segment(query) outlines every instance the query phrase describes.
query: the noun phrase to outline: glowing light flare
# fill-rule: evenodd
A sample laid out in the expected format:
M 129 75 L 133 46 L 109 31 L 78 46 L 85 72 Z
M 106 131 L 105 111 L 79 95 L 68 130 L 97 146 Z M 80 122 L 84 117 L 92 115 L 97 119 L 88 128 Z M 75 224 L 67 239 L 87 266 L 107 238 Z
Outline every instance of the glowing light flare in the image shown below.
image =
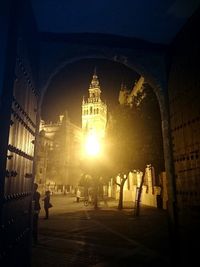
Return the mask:
M 92 134 L 94 135 L 89 135 L 86 139 L 85 145 L 85 149 L 86 153 L 90 156 L 95 156 L 99 154 L 100 152 L 100 143 L 96 135 Z

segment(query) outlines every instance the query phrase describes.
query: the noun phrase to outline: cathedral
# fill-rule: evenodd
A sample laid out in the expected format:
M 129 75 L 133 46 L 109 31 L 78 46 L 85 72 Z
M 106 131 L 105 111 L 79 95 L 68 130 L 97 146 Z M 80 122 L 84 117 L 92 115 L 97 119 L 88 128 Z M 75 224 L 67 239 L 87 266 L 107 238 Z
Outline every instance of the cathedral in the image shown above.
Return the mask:
M 89 96 L 86 102 L 83 98 L 82 105 L 82 128 L 79 127 L 73 124 L 70 120 L 67 112 L 63 115 L 59 115 L 59 121 L 54 123 L 45 123 L 41 119 L 39 141 L 39 145 L 37 154 L 36 173 L 36 181 L 39 185 L 41 193 L 48 189 L 55 193 L 62 193 L 66 191 L 69 192 L 78 185 L 81 174 L 80 164 L 81 154 L 81 148 L 86 140 L 83 138 L 91 134 L 96 136 L 99 140 L 104 138 L 107 120 L 107 106 L 101 99 L 101 91 L 98 78 L 95 71 L 93 75 L 92 80 L 89 86 Z
M 107 106 L 101 99 L 101 90 L 99 82 L 97 75 L 95 70 L 93 75 L 92 80 L 89 87 L 89 96 L 87 100 L 86 101 L 83 97 L 82 106 L 82 126 L 83 134 L 87 134 L 91 133 L 95 134 L 99 138 L 103 138 L 105 134 L 106 127 L 107 121 Z

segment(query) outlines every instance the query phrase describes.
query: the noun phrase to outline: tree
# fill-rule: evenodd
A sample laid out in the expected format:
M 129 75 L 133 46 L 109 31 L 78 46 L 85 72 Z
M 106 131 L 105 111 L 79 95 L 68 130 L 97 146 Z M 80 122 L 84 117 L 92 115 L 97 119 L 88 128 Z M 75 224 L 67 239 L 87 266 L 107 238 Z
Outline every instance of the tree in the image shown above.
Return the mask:
M 87 157 L 86 159 L 82 160 L 81 165 L 81 169 L 82 169 L 84 173 L 81 178 L 79 184 L 80 185 L 84 187 L 85 192 L 87 192 L 89 188 L 91 189 L 93 198 L 94 208 L 97 209 L 98 209 L 98 204 L 99 188 L 102 182 L 102 171 L 103 169 L 101 160 L 95 157 Z
M 137 105 L 137 109 L 140 115 L 141 126 L 141 130 L 143 134 L 143 144 L 142 148 L 147 162 L 154 166 L 155 170 L 157 174 L 164 170 L 164 161 L 163 142 L 161 126 L 161 118 L 159 106 L 157 98 L 151 87 L 147 84 L 144 85 L 143 91 L 138 93 L 138 95 L 134 98 L 136 104 L 139 100 L 140 105 Z
M 149 86 L 145 86 L 142 92 L 139 93 L 135 99 L 131 107 L 129 105 L 117 106 L 113 111 L 109 120 L 107 133 L 108 147 L 108 152 L 112 157 L 112 162 L 111 167 L 113 171 L 113 175 L 118 175 L 119 173 L 121 178 L 120 187 L 120 195 L 118 209 L 123 208 L 123 187 L 130 171 L 134 169 L 143 171 L 142 181 L 138 192 L 138 196 L 136 208 L 136 215 L 139 215 L 140 201 L 145 172 L 145 168 L 148 163 L 156 167 L 157 171 L 164 170 L 163 150 L 161 128 L 161 124 L 160 113 L 157 99 L 152 90 Z
M 163 143 L 161 125 L 161 118 L 159 106 L 158 101 L 151 87 L 146 83 L 142 91 L 138 93 L 134 100 L 138 110 L 141 122 L 141 129 L 143 133 L 143 144 L 141 152 L 144 156 L 144 160 L 146 164 L 150 164 L 154 167 L 155 173 L 157 178 L 160 172 L 164 170 L 164 160 Z M 139 217 L 140 211 L 140 200 L 142 192 L 142 184 L 143 186 L 145 172 L 143 172 L 142 180 L 139 188 L 136 206 L 135 215 Z M 155 181 L 157 183 L 159 182 Z
M 108 154 L 110 155 L 111 161 L 110 167 L 114 175 L 119 175 L 120 179 L 120 183 L 116 183 L 120 188 L 119 200 L 118 209 L 123 209 L 123 189 L 125 182 L 128 177 L 129 172 L 133 169 L 133 166 L 138 166 L 137 160 L 138 162 L 138 153 L 140 144 L 138 143 L 139 135 L 140 122 L 139 118 L 139 114 L 136 109 L 136 105 L 130 109 L 130 106 L 124 106 L 118 105 L 113 111 L 109 121 L 106 135 L 107 145 Z
M 119 210 L 123 209 L 123 191 L 124 185 L 127 179 L 127 176 L 122 174 L 119 174 L 120 179 L 120 183 L 116 182 L 116 183 L 120 188 L 119 199 L 118 208 Z
M 79 181 L 79 186 L 80 186 L 84 188 L 84 196 L 88 196 L 89 189 L 92 187 L 92 177 L 89 175 L 85 173 L 84 172 L 81 176 L 80 180 Z

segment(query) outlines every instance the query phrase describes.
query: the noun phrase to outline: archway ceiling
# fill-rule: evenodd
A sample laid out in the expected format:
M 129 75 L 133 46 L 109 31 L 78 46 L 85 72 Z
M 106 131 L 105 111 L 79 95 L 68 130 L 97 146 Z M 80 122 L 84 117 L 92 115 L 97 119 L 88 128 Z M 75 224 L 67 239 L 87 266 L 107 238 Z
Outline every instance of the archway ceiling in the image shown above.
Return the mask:
M 200 6 L 200 0 L 123 0 L 84 0 L 31 0 L 38 28 L 40 32 L 62 33 L 100 33 L 124 36 L 137 38 L 156 43 L 169 44 L 180 30 L 187 20 Z

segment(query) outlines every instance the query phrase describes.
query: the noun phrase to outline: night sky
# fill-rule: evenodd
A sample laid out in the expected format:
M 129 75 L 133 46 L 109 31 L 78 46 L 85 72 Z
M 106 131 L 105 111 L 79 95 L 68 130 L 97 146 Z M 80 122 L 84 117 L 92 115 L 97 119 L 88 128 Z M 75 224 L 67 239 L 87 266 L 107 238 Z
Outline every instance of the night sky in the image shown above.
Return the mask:
M 109 111 L 119 102 L 118 101 L 118 95 L 122 83 L 126 84 L 128 89 L 132 89 L 136 80 L 140 77 L 138 74 L 130 69 L 118 63 L 116 63 L 106 60 L 97 60 L 87 59 L 68 65 L 56 76 L 54 78 L 46 93 L 42 107 L 42 119 L 49 121 L 58 121 L 58 115 L 64 113 L 67 109 L 71 122 L 72 122 L 81 127 L 81 108 L 83 96 L 88 97 L 88 89 L 95 69 L 96 67 L 96 72 L 99 79 L 100 85 L 102 92 L 102 100 L 107 103 Z
M 32 0 L 32 5 L 39 32 L 60 33 L 97 33 L 112 34 L 120 36 L 136 37 L 151 42 L 169 44 L 189 18 L 200 5 L 200 0 L 107 0 L 72 0 Z M 114 63 L 99 61 L 85 60 L 67 66 L 54 78 L 48 89 L 43 103 L 42 114 L 42 119 L 50 121 L 54 121 L 58 120 L 58 115 L 62 113 L 67 109 L 72 122 L 78 125 L 81 123 L 81 104 L 83 95 L 87 95 L 89 86 L 95 66 L 96 66 L 101 88 L 103 92 L 102 99 L 107 102 L 109 108 L 112 108 L 113 104 L 117 102 L 120 86 L 122 82 L 127 83 L 128 89 L 132 88 L 137 75 L 132 71 L 125 68 Z
M 32 0 L 32 3 L 39 30 L 45 32 L 79 33 L 80 32 L 98 33 L 113 34 L 134 37 L 154 42 L 166 43 L 170 43 L 173 38 L 187 20 L 193 13 L 196 8 L 200 5 L 200 0 Z

